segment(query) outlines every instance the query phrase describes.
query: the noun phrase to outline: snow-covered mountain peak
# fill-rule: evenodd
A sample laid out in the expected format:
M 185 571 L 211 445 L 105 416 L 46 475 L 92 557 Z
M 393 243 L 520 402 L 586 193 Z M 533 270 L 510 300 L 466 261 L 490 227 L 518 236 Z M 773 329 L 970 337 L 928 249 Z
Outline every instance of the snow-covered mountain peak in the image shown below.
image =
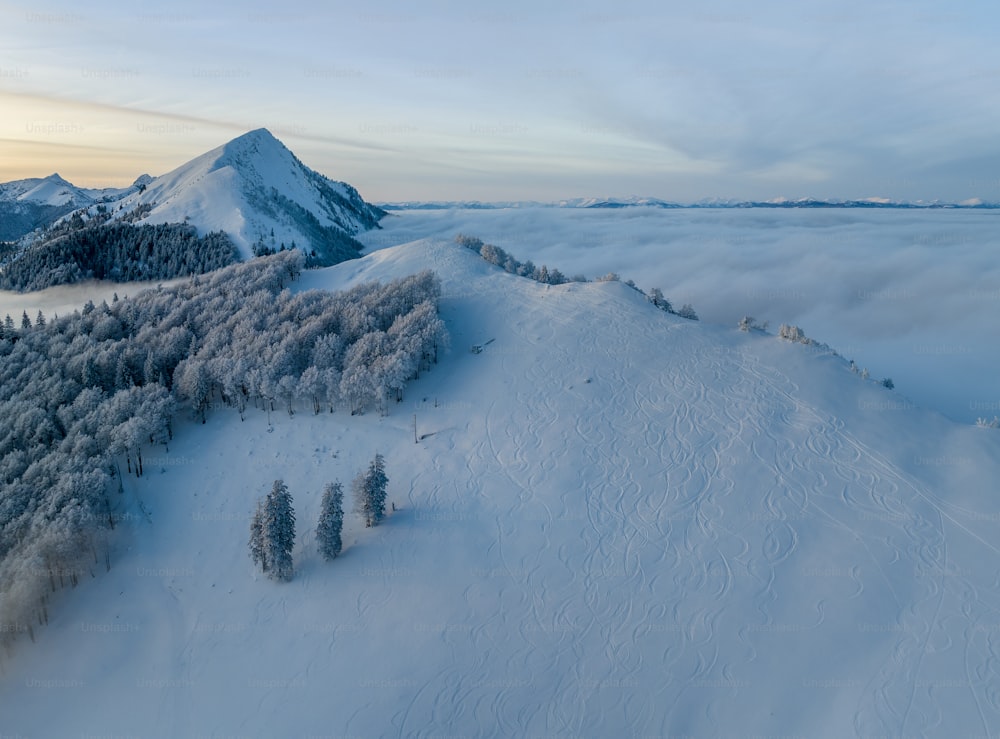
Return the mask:
M 333 181 L 307 167 L 281 142 L 266 129 L 260 128 L 246 133 L 193 159 L 162 176 L 136 183 L 147 186 L 124 200 L 123 216 L 140 208 L 147 209 L 137 221 L 148 223 L 190 222 L 202 233 L 221 230 L 231 237 L 245 258 L 263 250 L 274 250 L 293 244 L 331 263 L 356 254 L 357 246 L 350 237 L 375 226 L 384 212 L 365 202 L 355 188 L 345 183 Z

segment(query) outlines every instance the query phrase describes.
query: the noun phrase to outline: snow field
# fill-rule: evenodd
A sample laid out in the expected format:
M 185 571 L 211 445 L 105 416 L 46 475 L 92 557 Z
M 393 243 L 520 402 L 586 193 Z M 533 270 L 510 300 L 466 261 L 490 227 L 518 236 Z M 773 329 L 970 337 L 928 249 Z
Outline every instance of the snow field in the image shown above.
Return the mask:
M 112 571 L 59 596 L 50 625 L 4 661 L 0 685 L 0 734 L 31 736 L 756 736 L 988 735 L 999 731 L 997 550 L 999 437 L 989 431 L 956 425 L 848 372 L 844 361 L 802 346 L 667 316 L 620 282 L 549 287 L 502 273 L 453 244 L 423 240 L 303 276 L 300 286 L 339 289 L 360 280 L 400 276 L 430 266 L 443 278 L 442 311 L 453 345 L 439 365 L 412 384 L 389 417 L 274 413 L 213 411 L 205 425 L 184 421 L 168 453 L 149 450 L 144 479 L 128 478 L 120 511 L 129 524 L 114 550 Z M 347 515 L 342 557 L 324 564 L 311 540 L 323 485 L 336 478 L 347 484 L 378 450 L 385 456 L 394 512 L 374 530 Z M 296 578 L 286 585 L 255 574 L 245 546 L 254 503 L 280 476 L 293 494 L 297 514 Z

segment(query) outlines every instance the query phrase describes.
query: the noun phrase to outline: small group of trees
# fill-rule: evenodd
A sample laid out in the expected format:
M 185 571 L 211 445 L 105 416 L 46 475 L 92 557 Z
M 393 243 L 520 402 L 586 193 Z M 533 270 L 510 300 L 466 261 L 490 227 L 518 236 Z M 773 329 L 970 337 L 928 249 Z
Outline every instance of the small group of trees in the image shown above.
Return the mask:
M 290 581 L 294 574 L 293 551 L 295 540 L 295 516 L 292 497 L 283 481 L 279 479 L 274 481 L 271 491 L 263 498 L 259 500 L 251 521 L 248 545 L 251 559 L 268 577 L 280 581 Z M 385 515 L 388 479 L 382 455 L 377 453 L 366 470 L 357 475 L 352 484 L 356 512 L 361 515 L 369 527 L 377 525 Z M 342 535 L 344 516 L 342 484 L 338 481 L 325 485 L 314 537 L 320 553 L 327 562 L 335 559 L 343 549 Z
M 554 268 L 550 270 L 545 264 L 538 268 L 529 260 L 519 261 L 500 247 L 491 244 L 485 243 L 479 238 L 459 233 L 455 238 L 456 243 L 480 255 L 485 261 L 503 268 L 506 272 L 531 279 L 544 284 L 556 285 L 574 281 L 583 282 L 587 280 L 582 277 L 576 277 L 571 280 L 558 270 Z
M 803 330 L 797 326 L 781 324 L 779 328 L 778 336 L 787 341 L 816 347 L 820 349 L 831 351 L 836 356 L 841 356 L 826 344 L 818 342 L 806 336 Z M 739 329 L 746 331 L 753 329 L 758 330 L 766 330 L 766 323 L 759 327 L 752 317 L 744 317 L 739 323 Z M 867 380 L 871 377 L 868 368 L 860 369 L 854 361 L 850 360 L 849 367 L 852 372 L 859 375 L 863 380 Z M 881 385 L 887 389 L 891 390 L 895 387 L 892 379 L 887 377 L 880 381 Z
M 455 238 L 456 243 L 480 255 L 485 261 L 503 268 L 506 272 L 531 279 L 544 284 L 557 285 L 572 282 L 584 283 L 590 281 L 584 276 L 578 275 L 568 278 L 556 268 L 550 269 L 545 265 L 537 268 L 529 259 L 523 262 L 516 259 L 500 247 L 487 243 L 476 237 L 460 233 Z M 668 313 L 690 320 L 698 320 L 697 314 L 691 304 L 685 304 L 676 311 L 659 288 L 652 288 L 649 293 L 644 292 L 631 280 L 626 280 L 625 284 L 643 294 L 655 306 Z M 598 278 L 597 282 L 617 282 L 621 279 L 618 274 L 612 272 Z
M 817 342 L 807 337 L 800 327 L 792 325 L 782 324 L 779 327 L 778 336 L 783 339 L 795 343 L 800 343 L 806 345 L 811 345 Z
M 759 323 L 754 317 L 748 316 L 743 316 L 738 323 L 739 330 L 746 332 L 755 331 L 766 332 L 768 326 L 768 322 Z
M 870 380 L 870 371 L 866 368 L 859 368 L 852 358 L 849 364 L 850 371 L 855 374 L 860 376 L 862 380 Z M 886 377 L 878 383 L 887 389 L 893 390 L 895 386 L 893 380 L 890 378 Z

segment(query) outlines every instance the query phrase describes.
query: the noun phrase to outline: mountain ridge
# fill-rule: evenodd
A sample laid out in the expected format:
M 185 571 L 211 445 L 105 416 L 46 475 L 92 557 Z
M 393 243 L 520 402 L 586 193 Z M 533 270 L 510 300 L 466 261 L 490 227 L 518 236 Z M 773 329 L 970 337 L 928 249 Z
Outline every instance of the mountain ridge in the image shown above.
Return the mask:
M 702 209 L 721 208 L 742 209 L 759 208 L 764 209 L 787 208 L 860 208 L 883 209 L 1000 209 L 1000 203 L 987 202 L 974 198 L 959 202 L 894 200 L 878 197 L 851 199 L 824 199 L 805 197 L 796 199 L 776 198 L 768 200 L 748 200 L 713 198 L 690 202 L 669 201 L 652 197 L 636 196 L 627 198 L 576 198 L 551 201 L 481 201 L 477 200 L 457 201 L 442 200 L 428 201 L 386 201 L 378 204 L 386 210 L 484 209 L 535 208 L 596 209 L 644 207 L 667 209 Z

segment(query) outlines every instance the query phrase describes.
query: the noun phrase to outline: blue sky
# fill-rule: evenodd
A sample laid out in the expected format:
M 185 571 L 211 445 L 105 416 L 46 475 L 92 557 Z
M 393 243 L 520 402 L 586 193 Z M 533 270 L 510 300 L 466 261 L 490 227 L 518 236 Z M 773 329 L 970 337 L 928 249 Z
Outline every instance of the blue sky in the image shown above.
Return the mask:
M 356 185 L 368 199 L 510 199 L 648 195 L 683 201 L 705 198 L 849 197 L 1000 201 L 1000 51 L 1000 5 L 967 1 L 958 6 L 927 2 L 753 3 L 554 2 L 541 0 L 489 4 L 449 1 L 414 5 L 391 0 L 384 3 L 249 3 L 2 3 L 0 15 L 0 181 L 57 172 L 83 186 L 126 185 L 141 173 L 160 174 L 253 127 L 267 127 L 314 169 Z

